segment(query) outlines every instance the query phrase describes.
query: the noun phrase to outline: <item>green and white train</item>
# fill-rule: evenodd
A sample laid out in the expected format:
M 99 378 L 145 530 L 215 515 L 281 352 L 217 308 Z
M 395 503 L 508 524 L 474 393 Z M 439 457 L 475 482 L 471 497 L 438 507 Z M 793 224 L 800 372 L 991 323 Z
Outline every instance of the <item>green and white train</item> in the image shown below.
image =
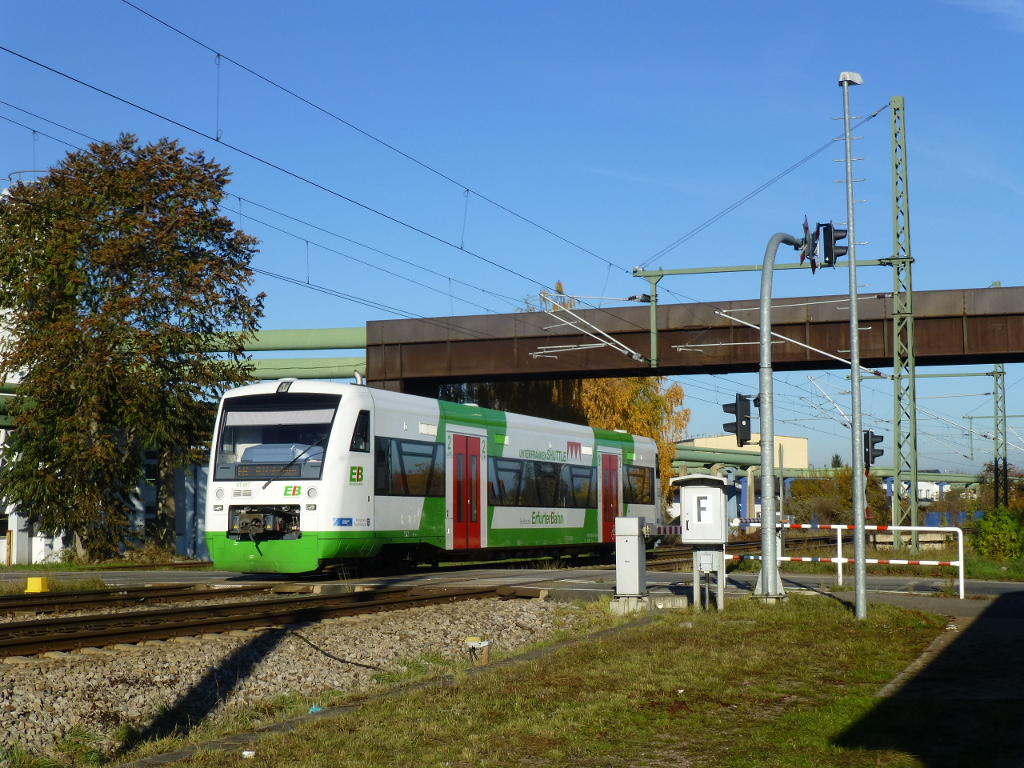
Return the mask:
M 205 535 L 214 564 L 220 569 L 244 572 L 301 574 L 358 562 L 366 565 L 488 559 L 549 553 L 587 553 L 611 548 L 614 517 L 624 515 L 659 520 L 655 441 L 648 438 L 348 384 L 287 379 L 238 388 L 225 393 L 218 411 L 207 490 Z

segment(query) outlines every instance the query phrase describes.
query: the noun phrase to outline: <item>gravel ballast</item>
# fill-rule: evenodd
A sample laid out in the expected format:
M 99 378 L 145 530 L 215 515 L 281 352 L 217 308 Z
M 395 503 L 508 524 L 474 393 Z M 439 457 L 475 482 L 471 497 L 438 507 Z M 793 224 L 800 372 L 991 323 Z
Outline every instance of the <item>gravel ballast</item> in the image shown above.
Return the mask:
M 469 661 L 468 636 L 488 639 L 491 652 L 510 652 L 549 638 L 579 621 L 566 605 L 539 600 L 510 600 L 484 599 L 331 620 L 305 626 L 221 635 L 82 652 L 0 665 L 0 715 L 3 719 L 2 746 L 7 753 L 16 748 L 35 755 L 54 755 L 68 739 L 84 735 L 99 752 L 110 754 L 130 729 L 144 739 L 158 737 L 186 720 L 217 716 L 256 705 L 262 700 L 292 692 L 312 697 L 331 689 L 363 694 L 376 688 L 373 676 L 379 672 L 402 672 L 405 661 L 426 658 Z

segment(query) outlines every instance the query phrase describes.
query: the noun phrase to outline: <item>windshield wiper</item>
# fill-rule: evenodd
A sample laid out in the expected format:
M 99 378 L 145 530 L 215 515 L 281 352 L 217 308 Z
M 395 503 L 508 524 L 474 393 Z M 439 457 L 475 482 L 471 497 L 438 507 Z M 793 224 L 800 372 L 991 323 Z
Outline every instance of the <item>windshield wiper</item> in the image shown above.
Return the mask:
M 260 490 L 265 490 L 271 483 L 281 478 L 287 470 L 312 449 L 320 445 L 327 438 L 328 434 L 324 434 L 321 438 L 314 443 L 309 445 L 289 462 L 285 466 L 281 468 L 277 474 L 266 481 Z

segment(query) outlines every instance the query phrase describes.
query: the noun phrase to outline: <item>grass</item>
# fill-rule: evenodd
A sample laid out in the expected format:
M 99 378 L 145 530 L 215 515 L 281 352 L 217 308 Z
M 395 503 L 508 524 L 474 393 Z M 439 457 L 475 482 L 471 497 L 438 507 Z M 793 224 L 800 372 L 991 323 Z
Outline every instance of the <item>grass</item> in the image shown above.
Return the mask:
M 965 555 L 966 567 L 966 574 L 968 578 L 997 581 L 1001 580 L 1024 581 L 1024 559 L 1013 560 L 1004 562 L 994 561 L 969 552 Z
M 104 589 L 108 586 L 99 577 L 62 579 L 47 577 L 48 592 L 74 592 Z M 9 578 L 0 571 L 0 595 L 16 595 L 23 594 L 27 586 L 27 578 L 19 576 Z
M 243 748 L 257 753 L 246 766 L 450 766 L 457 768 L 511 766 L 719 766 L 923 766 L 902 752 L 839 747 L 839 737 L 878 704 L 873 693 L 903 669 L 942 630 L 943 621 L 886 606 L 870 606 L 868 620 L 857 622 L 846 607 L 828 597 L 793 597 L 783 606 L 765 606 L 752 601 L 731 601 L 723 614 L 668 612 L 649 622 L 622 626 L 615 633 L 584 639 L 547 654 L 506 666 L 457 670 L 436 685 L 399 689 L 395 695 L 365 700 L 359 709 L 330 715 L 287 733 L 268 734 Z M 236 766 L 243 746 L 227 752 L 204 751 L 180 763 L 186 767 Z M 426 659 L 407 665 L 395 679 L 419 679 L 438 667 Z M 341 702 L 336 695 L 322 705 Z M 305 699 L 291 709 L 307 708 Z

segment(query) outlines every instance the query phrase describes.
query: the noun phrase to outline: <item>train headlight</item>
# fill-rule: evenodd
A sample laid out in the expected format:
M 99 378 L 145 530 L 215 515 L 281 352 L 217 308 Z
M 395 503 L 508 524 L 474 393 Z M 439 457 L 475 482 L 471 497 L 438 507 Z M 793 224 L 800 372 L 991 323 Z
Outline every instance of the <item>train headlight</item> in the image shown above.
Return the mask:
M 223 499 L 224 497 L 224 490 L 221 486 L 215 490 L 215 495 L 217 499 Z
M 307 488 L 306 493 L 307 497 L 313 499 L 317 498 L 318 494 L 318 489 L 314 486 Z

